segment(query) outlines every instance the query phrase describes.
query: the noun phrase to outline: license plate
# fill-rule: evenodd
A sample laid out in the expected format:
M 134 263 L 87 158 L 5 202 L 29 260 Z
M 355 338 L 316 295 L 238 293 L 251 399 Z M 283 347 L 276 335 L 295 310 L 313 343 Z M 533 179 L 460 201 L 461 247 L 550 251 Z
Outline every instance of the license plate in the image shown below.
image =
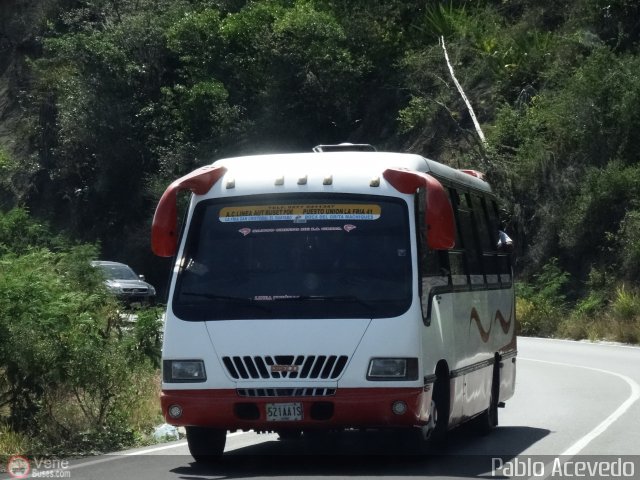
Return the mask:
M 266 404 L 266 421 L 298 421 L 303 419 L 303 408 L 301 403 L 295 402 L 297 403 L 274 403 Z

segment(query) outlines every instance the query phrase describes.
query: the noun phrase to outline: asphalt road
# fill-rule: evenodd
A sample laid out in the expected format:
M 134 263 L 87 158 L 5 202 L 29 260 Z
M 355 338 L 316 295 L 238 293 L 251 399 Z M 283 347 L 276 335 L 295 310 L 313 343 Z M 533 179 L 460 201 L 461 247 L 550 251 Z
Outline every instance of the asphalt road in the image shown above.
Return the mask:
M 52 471 L 50 478 L 99 479 L 180 479 L 185 480 L 247 478 L 255 479 L 376 478 L 430 477 L 435 478 L 572 478 L 579 476 L 602 478 L 640 478 L 640 348 L 634 347 L 538 339 L 520 338 L 518 348 L 518 374 L 516 394 L 500 412 L 500 427 L 484 438 L 465 427 L 453 432 L 446 450 L 426 457 L 407 456 L 405 448 L 394 436 L 350 431 L 321 443 L 298 440 L 281 441 L 275 434 L 261 435 L 237 432 L 229 433 L 225 455 L 219 464 L 212 466 L 195 465 L 184 440 L 152 447 L 75 461 Z

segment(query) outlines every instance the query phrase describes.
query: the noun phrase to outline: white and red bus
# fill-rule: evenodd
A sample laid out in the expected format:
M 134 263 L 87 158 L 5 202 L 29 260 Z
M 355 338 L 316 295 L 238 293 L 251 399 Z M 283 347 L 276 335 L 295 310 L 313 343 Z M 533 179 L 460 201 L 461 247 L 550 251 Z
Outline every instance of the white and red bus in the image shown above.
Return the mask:
M 470 419 L 487 431 L 498 424 L 497 408 L 514 394 L 516 349 L 514 287 L 509 253 L 498 251 L 498 213 L 494 194 L 479 172 L 455 169 L 414 154 L 378 152 L 368 145 L 317 146 L 313 153 L 262 155 L 223 159 L 174 181 L 166 190 L 157 207 L 152 226 L 152 250 L 159 256 L 176 258 L 169 289 L 163 345 L 162 410 L 168 423 L 186 427 L 189 448 L 196 461 L 223 454 L 227 430 L 275 431 L 284 437 L 309 432 L 356 428 L 402 429 L 417 432 L 418 442 L 443 438 L 447 431 Z M 176 199 L 180 189 L 192 192 L 182 231 L 178 231 Z

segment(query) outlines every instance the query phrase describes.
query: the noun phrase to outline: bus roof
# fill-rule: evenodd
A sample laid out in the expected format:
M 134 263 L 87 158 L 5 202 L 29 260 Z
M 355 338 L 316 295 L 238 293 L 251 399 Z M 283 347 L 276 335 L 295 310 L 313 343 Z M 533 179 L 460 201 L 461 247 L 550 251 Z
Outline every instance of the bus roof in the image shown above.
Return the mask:
M 217 160 L 214 164 L 226 167 L 228 171 L 226 177 L 238 181 L 256 179 L 293 177 L 300 179 L 319 175 L 323 178 L 343 177 L 372 179 L 370 178 L 380 177 L 387 168 L 403 168 L 428 173 L 442 181 L 465 185 L 469 188 L 488 192 L 492 191 L 489 184 L 473 174 L 458 170 L 416 154 L 367 151 L 339 151 L 335 152 L 299 153 L 256 155 L 229 158 Z

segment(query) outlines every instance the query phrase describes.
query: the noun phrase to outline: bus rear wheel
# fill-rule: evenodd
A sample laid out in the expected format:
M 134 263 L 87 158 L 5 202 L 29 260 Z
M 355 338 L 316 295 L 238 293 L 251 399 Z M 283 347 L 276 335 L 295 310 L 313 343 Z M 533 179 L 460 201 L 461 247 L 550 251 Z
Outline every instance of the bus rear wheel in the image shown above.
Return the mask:
M 223 454 L 226 442 L 226 430 L 204 427 L 199 427 L 191 426 L 186 428 L 186 434 L 189 450 L 196 462 L 212 462 L 220 458 Z

